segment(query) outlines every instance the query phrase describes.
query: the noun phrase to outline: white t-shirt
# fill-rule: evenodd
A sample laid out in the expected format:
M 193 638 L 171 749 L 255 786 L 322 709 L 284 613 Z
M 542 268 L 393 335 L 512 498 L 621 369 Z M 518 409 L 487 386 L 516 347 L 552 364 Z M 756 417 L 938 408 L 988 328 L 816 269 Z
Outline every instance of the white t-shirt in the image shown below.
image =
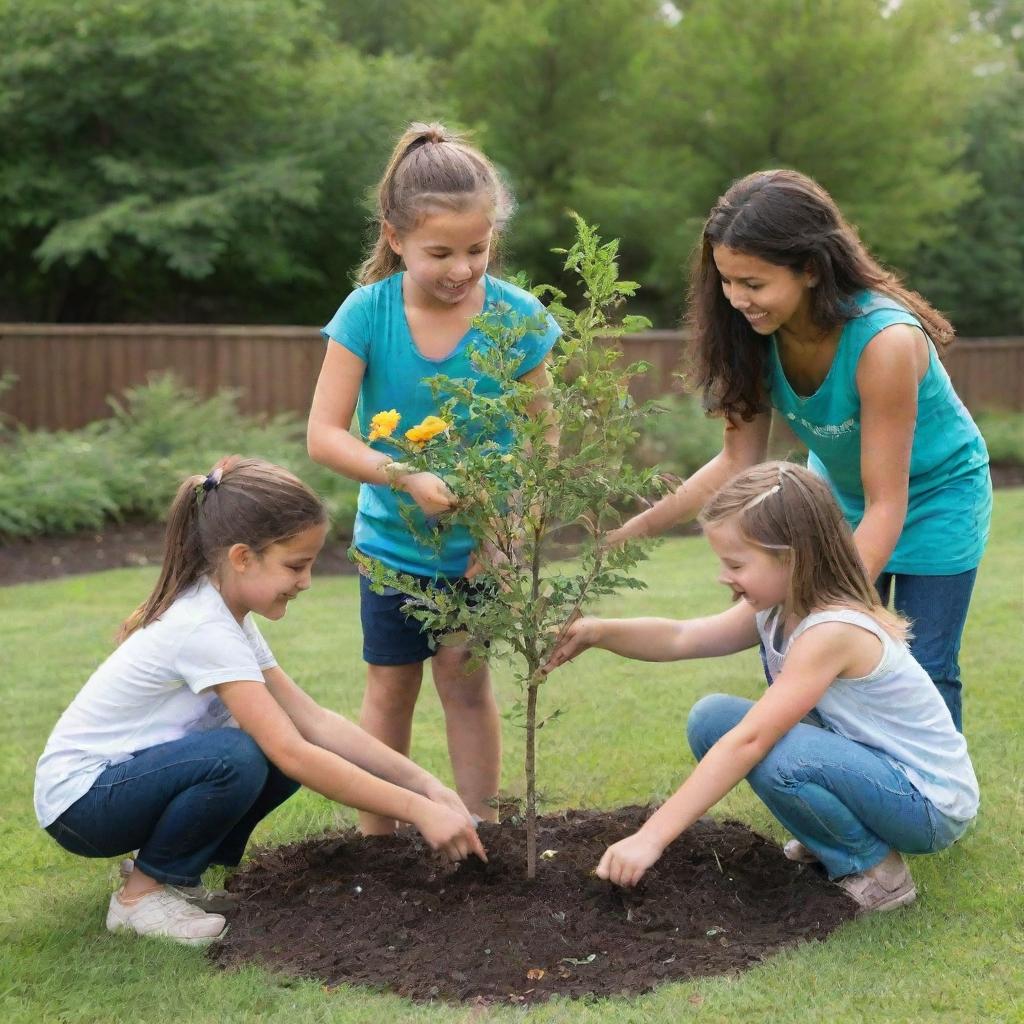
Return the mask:
M 871 615 L 852 609 L 836 609 L 813 613 L 801 621 L 784 644 L 780 641 L 781 607 L 756 613 L 757 626 L 764 645 L 769 674 L 773 680 L 781 673 L 786 654 L 799 635 L 818 623 L 834 621 L 853 624 L 875 635 L 882 643 L 882 655 L 874 670 L 862 678 L 837 677 L 819 699 L 815 710 L 827 729 L 878 751 L 943 814 L 959 822 L 974 819 L 979 805 L 979 789 L 964 737 L 957 732 L 948 709 L 932 681 L 904 644 L 892 638 Z
M 45 828 L 85 794 L 105 768 L 130 759 L 136 752 L 201 731 L 237 725 L 211 688 L 220 683 L 244 680 L 263 681 L 262 670 L 276 666 L 276 660 L 249 614 L 240 626 L 206 576 L 183 593 L 159 619 L 134 633 L 99 666 L 57 723 L 37 764 L 34 799 L 37 818 Z

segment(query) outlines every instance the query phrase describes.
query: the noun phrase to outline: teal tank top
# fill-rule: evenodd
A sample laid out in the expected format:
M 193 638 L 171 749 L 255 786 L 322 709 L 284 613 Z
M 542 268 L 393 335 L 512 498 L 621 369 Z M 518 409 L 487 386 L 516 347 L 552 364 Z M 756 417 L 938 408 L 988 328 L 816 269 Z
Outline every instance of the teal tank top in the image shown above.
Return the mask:
M 987 448 L 976 425 L 957 395 L 929 337 L 929 366 L 918 387 L 918 410 L 910 463 L 908 508 L 903 530 L 886 568 L 887 572 L 918 575 L 952 575 L 978 567 L 988 535 L 992 502 Z M 795 393 L 782 368 L 775 336 L 771 337 L 768 375 L 771 403 L 809 450 L 808 467 L 828 482 L 852 528 L 856 528 L 864 514 L 865 502 L 861 471 L 860 399 L 854 374 L 865 346 L 883 329 L 894 324 L 907 324 L 924 330 L 919 320 L 895 299 L 868 290 L 853 296 L 854 312 L 843 328 L 832 366 L 818 390 L 806 398 Z

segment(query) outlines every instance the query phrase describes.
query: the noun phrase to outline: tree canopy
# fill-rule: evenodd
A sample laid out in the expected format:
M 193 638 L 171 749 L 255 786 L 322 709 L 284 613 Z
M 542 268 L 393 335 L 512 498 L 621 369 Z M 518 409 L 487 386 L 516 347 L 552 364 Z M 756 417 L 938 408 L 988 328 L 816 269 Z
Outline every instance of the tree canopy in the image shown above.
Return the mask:
M 519 207 L 505 240 L 506 262 L 538 279 L 558 279 L 560 264 L 551 254 L 571 208 L 622 240 L 622 270 L 644 283 L 644 309 L 663 327 L 679 319 L 687 258 L 711 203 L 736 178 L 764 166 L 794 166 L 823 182 L 876 254 L 953 315 L 962 333 L 1024 332 L 1024 117 L 1021 99 L 1024 0 L 676 0 L 449 0 L 443 5 L 400 0 L 209 0 L 204 5 L 148 0 L 0 0 L 5 46 L 0 55 L 0 318 L 58 321 L 175 320 L 323 322 L 344 296 L 368 238 L 368 196 L 404 123 L 439 118 L 470 131 L 511 182 Z

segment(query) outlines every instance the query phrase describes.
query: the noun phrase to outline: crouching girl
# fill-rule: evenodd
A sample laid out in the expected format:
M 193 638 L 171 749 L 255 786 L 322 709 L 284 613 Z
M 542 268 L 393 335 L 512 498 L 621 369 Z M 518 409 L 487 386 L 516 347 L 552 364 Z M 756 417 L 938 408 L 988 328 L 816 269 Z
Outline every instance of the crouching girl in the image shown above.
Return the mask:
M 431 775 L 340 716 L 318 705 L 278 666 L 251 613 L 275 620 L 284 617 L 288 603 L 309 587 L 311 568 L 328 531 L 326 513 L 317 496 L 289 472 L 266 462 L 232 456 L 221 461 L 208 476 L 192 476 L 182 484 L 169 513 L 164 564 L 154 591 L 123 625 L 118 649 L 98 668 L 57 723 L 36 768 L 35 807 L 39 822 L 65 850 L 86 857 L 112 857 L 137 848 L 135 865 L 109 903 L 106 926 L 198 945 L 219 938 L 227 926 L 223 915 L 202 909 L 201 875 L 210 864 L 236 866 L 257 823 L 304 785 L 338 802 L 414 824 L 430 845 L 453 859 L 485 855 L 470 815 L 456 794 Z
M 633 835 L 607 849 L 596 871 L 619 885 L 634 886 L 669 844 L 744 778 L 777 819 L 796 837 L 784 847 L 789 859 L 820 862 L 864 911 L 885 910 L 913 902 L 917 890 L 900 852 L 931 853 L 949 846 L 963 833 L 978 810 L 978 787 L 965 742 L 937 690 L 907 649 L 908 624 L 882 606 L 854 546 L 851 532 L 825 482 L 805 469 L 786 463 L 766 463 L 741 473 L 713 497 L 700 516 L 704 533 L 721 562 L 721 579 L 739 603 L 721 614 L 694 620 L 582 618 L 572 625 L 549 663 L 554 668 L 588 647 L 601 647 L 630 658 L 659 661 L 728 655 L 763 643 L 772 684 L 757 702 L 726 695 L 706 696 L 692 708 L 686 731 L 698 765 L 676 793 Z

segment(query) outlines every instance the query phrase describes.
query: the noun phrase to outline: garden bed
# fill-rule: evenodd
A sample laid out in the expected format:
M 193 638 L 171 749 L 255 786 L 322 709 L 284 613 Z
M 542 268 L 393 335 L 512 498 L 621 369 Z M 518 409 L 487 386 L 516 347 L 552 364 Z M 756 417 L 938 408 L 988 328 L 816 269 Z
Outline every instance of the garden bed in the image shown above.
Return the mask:
M 668 849 L 637 889 L 627 892 L 590 874 L 607 846 L 636 830 L 651 808 L 630 807 L 607 813 L 572 811 L 539 820 L 539 849 L 544 851 L 534 883 L 525 880 L 525 834 L 515 823 L 480 826 L 490 863 L 473 860 L 455 868 L 430 853 L 417 833 L 407 828 L 392 837 L 364 838 L 350 831 L 258 853 L 228 884 L 243 897 L 225 939 L 211 950 L 212 959 L 224 968 L 255 962 L 281 973 L 318 980 L 329 987 L 347 983 L 384 988 L 418 1001 L 529 1003 L 552 997 L 643 993 L 661 983 L 742 970 L 797 942 L 823 938 L 854 915 L 856 905 L 818 869 L 788 862 L 776 845 L 737 822 L 699 821 Z
M 16 539 L 0 546 L 0 585 L 8 585 L 117 568 L 160 565 L 163 557 L 165 526 L 160 523 L 109 524 L 100 530 L 71 535 Z M 356 570 L 347 557 L 348 540 L 329 541 L 315 563 L 314 575 L 350 574 Z
M 15 539 L 0 544 L 0 586 L 100 571 L 106 569 L 161 564 L 165 525 L 158 523 L 111 523 L 98 530 L 71 535 Z M 353 573 L 356 569 L 347 557 L 348 540 L 329 540 L 314 566 L 314 575 L 336 575 Z M 995 464 L 990 467 L 995 488 L 1024 486 L 1024 466 L 1013 464 Z M 674 535 L 688 535 L 697 531 L 692 522 L 670 532 Z

